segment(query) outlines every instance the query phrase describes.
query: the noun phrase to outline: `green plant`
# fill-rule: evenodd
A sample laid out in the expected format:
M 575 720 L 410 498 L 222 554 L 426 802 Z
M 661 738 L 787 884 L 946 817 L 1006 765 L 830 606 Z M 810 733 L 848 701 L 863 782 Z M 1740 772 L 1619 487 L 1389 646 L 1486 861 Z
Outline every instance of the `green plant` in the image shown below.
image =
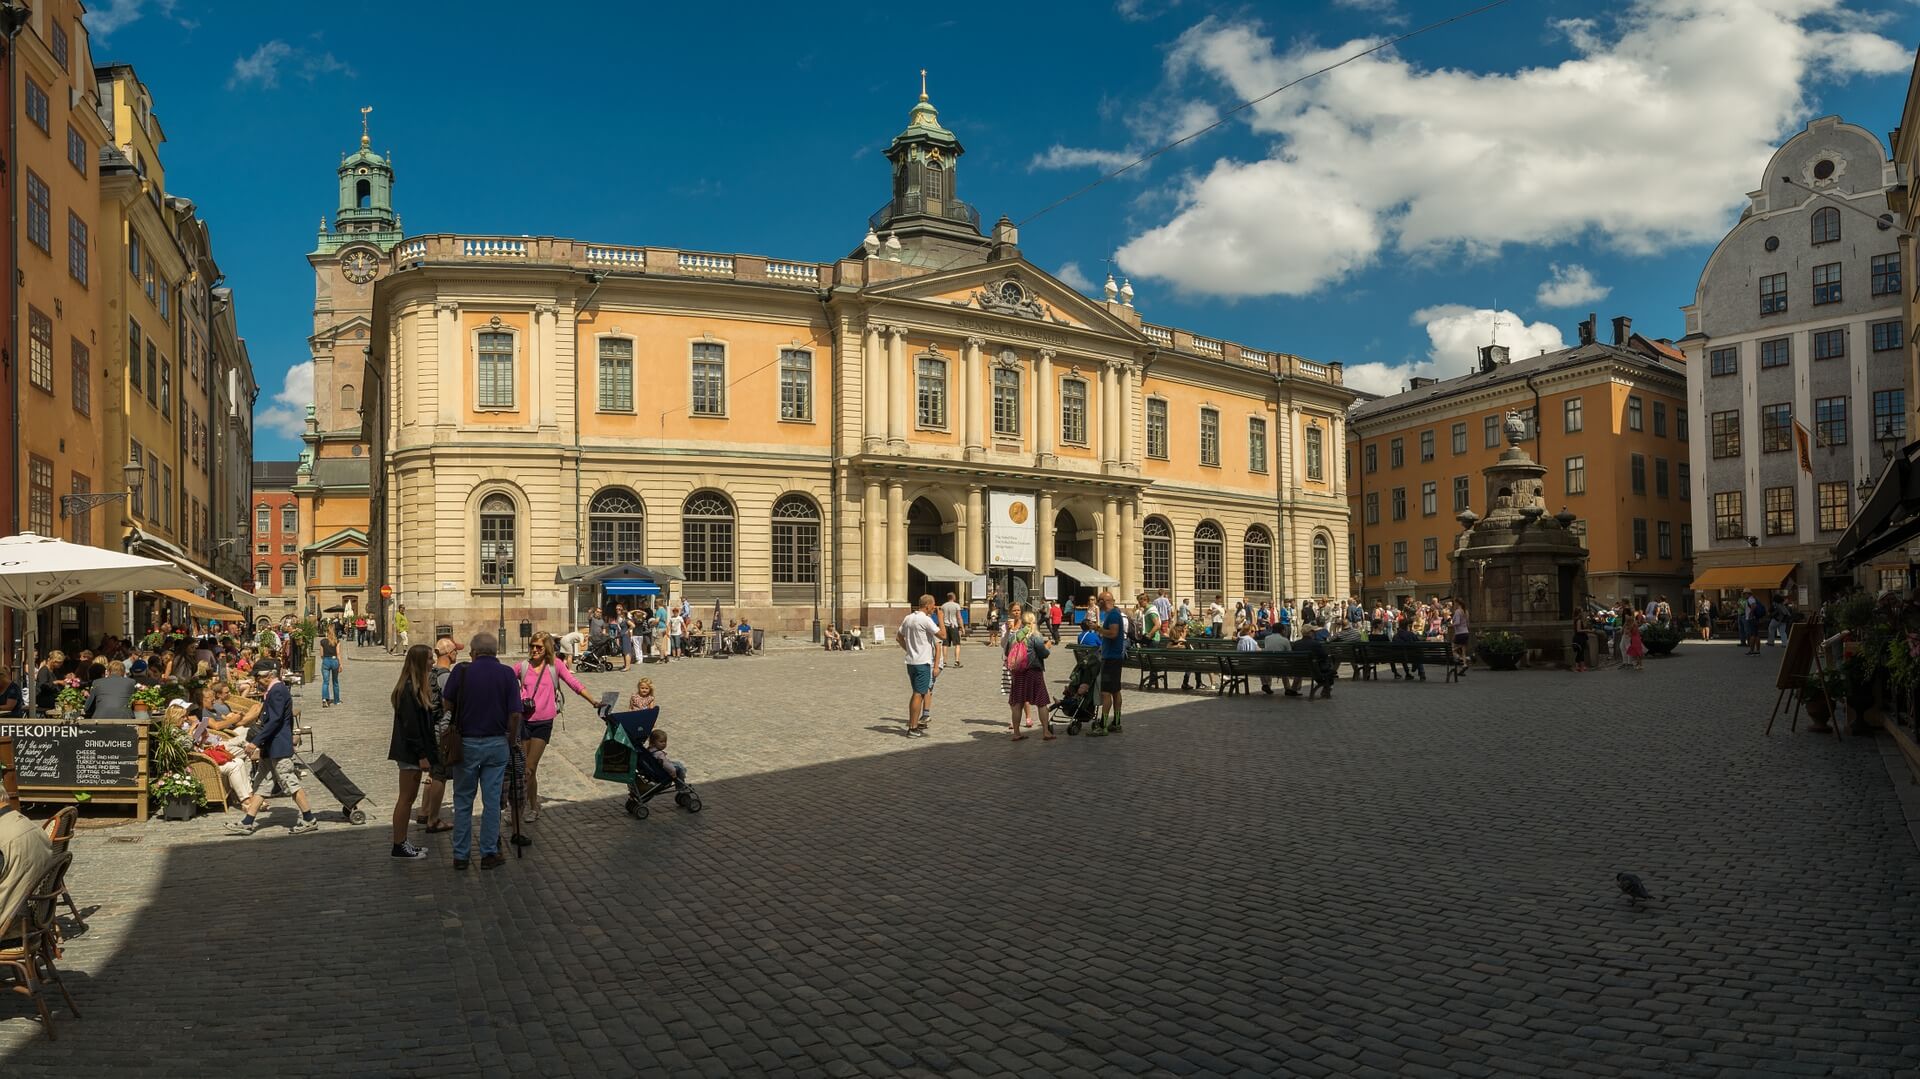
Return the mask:
M 1528 649 L 1525 639 L 1509 631 L 1500 630 L 1485 634 L 1479 643 L 1480 649 L 1490 655 L 1505 656 L 1524 654 Z
M 1833 607 L 1830 622 L 1833 627 L 1842 630 L 1857 630 L 1868 626 L 1875 621 L 1876 605 L 1874 598 L 1867 593 L 1861 592 L 1847 597 Z
M 131 698 L 133 706 L 137 708 L 143 708 L 151 712 L 157 712 L 163 710 L 168 699 L 161 687 L 155 686 L 143 686 L 134 691 Z
M 1803 697 L 1831 700 L 1844 699 L 1848 690 L 1848 679 L 1846 673 L 1839 669 L 1832 669 L 1809 674 L 1803 690 Z
M 164 723 L 149 724 L 149 751 L 154 773 L 185 772 L 192 746 L 185 732 L 174 726 Z
M 1641 635 L 1648 652 L 1654 654 L 1666 654 L 1672 652 L 1685 635 L 1679 626 L 1672 624 L 1651 623 L 1642 628 Z
M 163 774 L 149 786 L 149 792 L 153 800 L 163 802 L 176 799 L 186 799 L 203 806 L 207 804 L 206 792 L 201 782 L 187 771 L 171 771 Z
M 62 711 L 79 711 L 83 709 L 85 704 L 85 692 L 77 686 L 70 685 L 60 690 L 56 698 L 56 705 Z

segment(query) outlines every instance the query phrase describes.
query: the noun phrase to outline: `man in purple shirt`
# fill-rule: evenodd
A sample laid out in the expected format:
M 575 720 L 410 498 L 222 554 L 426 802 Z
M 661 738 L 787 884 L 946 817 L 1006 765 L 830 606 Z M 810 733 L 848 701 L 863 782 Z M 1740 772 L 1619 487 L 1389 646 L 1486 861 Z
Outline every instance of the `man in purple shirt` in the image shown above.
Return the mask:
M 454 766 L 454 870 L 467 870 L 471 848 L 472 809 L 476 793 L 485 792 L 480 841 L 483 870 L 506 864 L 500 848 L 502 782 L 507 765 L 509 740 L 518 740 L 523 717 L 519 678 L 497 658 L 498 640 L 492 633 L 476 633 L 469 644 L 474 660 L 452 671 L 442 695 L 461 733 L 461 761 Z

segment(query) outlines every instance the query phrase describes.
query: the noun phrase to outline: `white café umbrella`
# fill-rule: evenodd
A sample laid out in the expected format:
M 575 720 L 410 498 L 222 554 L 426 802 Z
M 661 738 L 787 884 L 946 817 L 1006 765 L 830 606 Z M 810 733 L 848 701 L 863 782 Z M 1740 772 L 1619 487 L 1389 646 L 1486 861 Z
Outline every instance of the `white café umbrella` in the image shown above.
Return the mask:
M 63 600 L 86 593 L 148 591 L 166 588 L 194 588 L 193 579 L 172 563 L 135 556 L 112 550 L 80 545 L 28 532 L 0 538 L 0 605 L 25 612 L 23 668 L 33 663 L 38 611 Z

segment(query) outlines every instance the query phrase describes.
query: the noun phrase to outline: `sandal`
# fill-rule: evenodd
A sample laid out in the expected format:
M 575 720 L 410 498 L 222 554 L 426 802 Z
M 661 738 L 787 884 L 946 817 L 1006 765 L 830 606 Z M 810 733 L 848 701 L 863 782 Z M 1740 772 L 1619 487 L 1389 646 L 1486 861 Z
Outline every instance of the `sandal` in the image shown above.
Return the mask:
M 1010 740 L 1013 741 L 1026 740 L 1027 735 L 1015 733 Z
M 454 829 L 454 825 L 450 822 L 442 821 L 426 827 L 425 832 L 431 834 L 450 832 Z

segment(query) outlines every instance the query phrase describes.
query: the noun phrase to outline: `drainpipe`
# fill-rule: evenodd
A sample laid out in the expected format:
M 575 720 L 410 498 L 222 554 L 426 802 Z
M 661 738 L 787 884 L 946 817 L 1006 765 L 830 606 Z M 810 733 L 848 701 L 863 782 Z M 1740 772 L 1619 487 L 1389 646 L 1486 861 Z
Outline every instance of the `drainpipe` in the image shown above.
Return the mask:
M 816 576 L 828 570 L 825 548 L 828 537 L 835 539 L 830 575 L 831 602 L 828 607 L 832 625 L 837 627 L 843 619 L 840 583 L 841 549 L 838 543 L 840 507 L 840 483 L 843 460 L 840 453 L 842 410 L 837 402 L 830 409 L 829 497 L 821 540 L 819 544 L 820 556 L 815 566 Z M 835 398 L 840 397 L 842 392 L 839 366 L 839 338 L 830 301 L 831 291 L 824 288 L 817 291 L 828 331 L 829 369 L 832 373 Z
M 1291 424 L 1282 432 L 1280 403 L 1283 397 L 1284 376 L 1276 372 L 1273 376 L 1276 391 L 1272 445 L 1273 457 L 1272 467 L 1275 480 L 1275 576 L 1271 593 L 1271 602 L 1277 608 L 1288 598 L 1286 584 L 1287 549 L 1288 545 L 1284 511 L 1285 489 L 1288 471 L 1281 466 L 1280 448 L 1290 442 Z
M 17 58 L 17 38 L 32 13 L 22 5 L 10 3 L 0 7 L 0 29 L 5 35 L 5 64 L 8 83 L 8 141 L 4 165 L 8 173 L 9 204 L 8 209 L 10 245 L 8 290 L 10 318 L 5 348 L 10 446 L 8 488 L 9 534 L 19 534 L 21 524 L 18 489 L 21 431 L 18 382 L 18 356 L 20 299 L 19 238 L 19 192 L 13 189 L 18 182 L 17 147 L 19 80 L 16 76 Z M 10 610 L 5 617 L 11 627 L 16 619 Z

